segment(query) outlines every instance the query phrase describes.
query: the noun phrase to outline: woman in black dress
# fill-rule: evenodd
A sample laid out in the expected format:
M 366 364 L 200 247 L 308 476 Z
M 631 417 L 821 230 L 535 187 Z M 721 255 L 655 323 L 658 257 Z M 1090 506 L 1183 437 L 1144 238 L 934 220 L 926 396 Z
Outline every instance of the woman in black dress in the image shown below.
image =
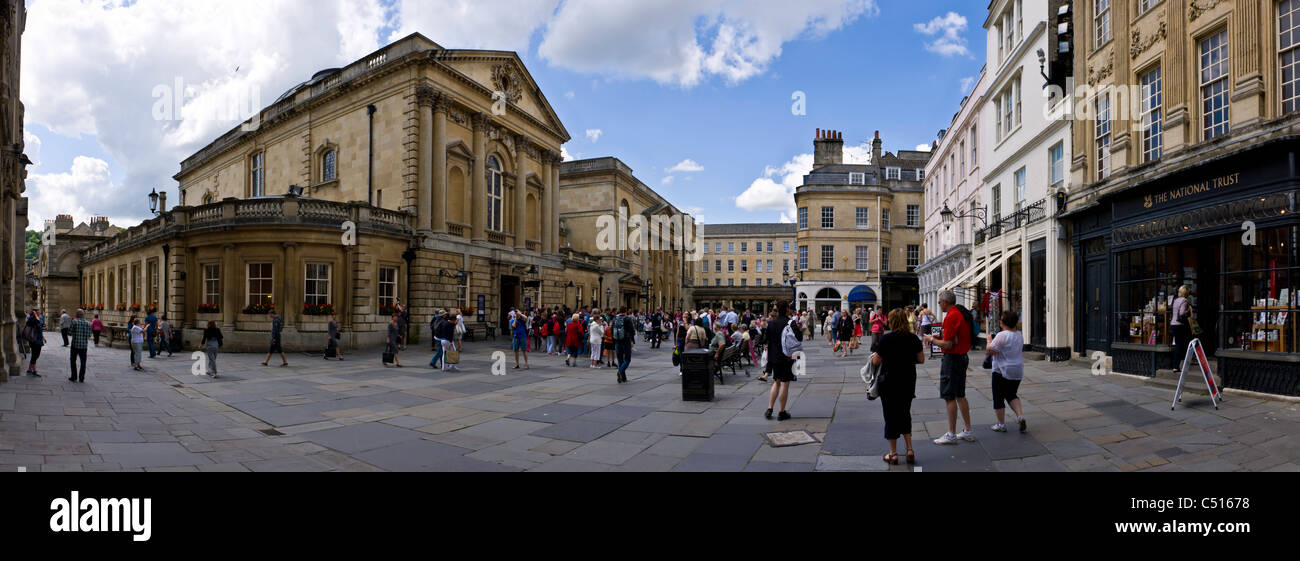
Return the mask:
M 916 365 L 925 363 L 925 354 L 920 340 L 911 333 L 906 314 L 900 308 L 889 312 L 887 323 L 889 331 L 881 339 L 872 358 L 872 364 L 881 367 L 881 379 L 879 389 L 885 421 L 885 437 L 889 442 L 890 452 L 883 457 L 884 462 L 898 465 L 897 442 L 900 435 L 905 439 L 907 463 L 914 464 L 915 460 L 911 434 L 912 424 L 910 406 L 915 397 L 916 375 Z
M 838 339 L 841 345 L 842 357 L 847 358 L 851 351 L 852 344 L 855 339 L 855 329 L 857 325 L 857 318 L 856 314 L 851 316 L 845 313 L 838 328 Z
M 402 366 L 398 357 L 399 347 L 401 340 L 401 331 L 399 315 L 394 313 L 387 329 L 387 334 L 385 354 L 391 355 L 395 366 L 400 368 Z M 389 366 L 385 363 L 385 367 Z

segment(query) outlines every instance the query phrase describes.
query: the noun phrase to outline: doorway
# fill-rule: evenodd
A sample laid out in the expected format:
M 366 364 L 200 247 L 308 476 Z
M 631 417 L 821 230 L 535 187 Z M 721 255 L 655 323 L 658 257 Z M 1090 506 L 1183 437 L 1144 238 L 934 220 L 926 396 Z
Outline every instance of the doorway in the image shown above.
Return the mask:
M 1030 243 L 1030 299 L 1031 305 L 1027 311 L 1031 317 L 1021 319 L 1030 325 L 1030 345 L 1039 350 L 1046 347 L 1046 332 L 1047 328 L 1046 315 L 1047 306 L 1046 271 L 1047 251 L 1046 240 L 1038 240 Z
M 501 303 L 499 311 L 499 328 L 504 334 L 509 328 L 508 315 L 511 309 L 520 307 L 520 296 L 521 285 L 519 277 L 511 276 L 502 276 L 500 282 L 500 289 L 499 302 Z
M 1108 299 L 1111 289 L 1108 261 L 1102 260 L 1087 261 L 1085 275 L 1085 300 L 1087 323 L 1085 347 L 1088 352 L 1099 350 L 1109 354 L 1109 332 Z

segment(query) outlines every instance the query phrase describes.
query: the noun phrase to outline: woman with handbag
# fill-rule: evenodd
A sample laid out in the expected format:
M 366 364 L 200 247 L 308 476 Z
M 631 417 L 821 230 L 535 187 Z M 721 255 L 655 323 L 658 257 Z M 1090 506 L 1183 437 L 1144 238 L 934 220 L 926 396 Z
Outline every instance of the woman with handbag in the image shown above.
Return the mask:
M 336 358 L 340 361 L 344 360 L 341 351 L 339 344 L 340 335 L 339 326 L 336 314 L 331 314 L 328 326 L 328 337 L 327 346 L 323 359 L 328 360 L 332 358 Z
M 44 325 L 39 310 L 34 309 L 31 314 L 27 318 L 24 330 L 25 339 L 27 344 L 30 349 L 30 360 L 27 374 L 36 377 L 41 377 L 37 370 L 36 365 L 41 353 L 42 348 L 46 342 L 44 335 Z
M 916 366 L 925 362 L 925 354 L 920 340 L 911 333 L 906 314 L 900 309 L 894 309 L 889 315 L 888 322 L 889 332 L 875 345 L 871 363 L 880 367 L 878 387 L 885 421 L 885 437 L 889 442 L 889 453 L 882 458 L 887 464 L 898 465 L 897 441 L 901 435 L 904 439 L 906 447 L 906 460 L 908 464 L 915 464 L 915 456 L 911 438 L 912 421 L 910 407 L 915 396 L 916 376 Z
M 1174 366 L 1179 369 L 1185 360 L 1187 349 L 1193 336 L 1190 324 L 1193 311 L 1189 301 L 1190 289 L 1189 285 L 1183 285 L 1177 291 L 1178 296 L 1173 303 L 1172 316 L 1170 324 L 1174 340 Z

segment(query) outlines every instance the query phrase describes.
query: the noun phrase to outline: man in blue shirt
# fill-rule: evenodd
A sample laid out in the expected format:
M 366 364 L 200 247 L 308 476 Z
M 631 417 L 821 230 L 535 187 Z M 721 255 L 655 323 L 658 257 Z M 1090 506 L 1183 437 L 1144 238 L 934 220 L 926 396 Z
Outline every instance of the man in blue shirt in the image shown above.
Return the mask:
M 146 340 L 148 345 L 150 358 L 156 358 L 158 353 L 155 347 L 154 341 L 157 334 L 158 320 L 155 310 L 150 309 L 145 320 L 146 326 Z
M 511 343 L 511 347 L 515 355 L 515 364 L 514 369 L 520 369 L 519 362 L 520 353 L 523 352 L 524 362 L 524 368 L 529 370 L 528 355 L 528 320 L 522 313 L 512 309 L 509 315 L 510 328 L 512 336 Z
M 287 359 L 283 351 L 281 338 L 282 326 L 282 321 L 278 316 L 274 309 L 268 313 L 271 319 L 270 348 L 266 357 L 262 365 L 267 367 L 272 355 L 278 353 L 282 360 L 282 367 L 288 367 Z

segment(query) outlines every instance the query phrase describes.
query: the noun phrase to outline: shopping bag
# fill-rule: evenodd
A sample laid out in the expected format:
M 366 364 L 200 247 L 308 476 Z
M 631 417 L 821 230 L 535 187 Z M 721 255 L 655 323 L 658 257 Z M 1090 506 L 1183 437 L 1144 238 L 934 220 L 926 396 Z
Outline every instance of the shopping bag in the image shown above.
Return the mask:
M 460 351 L 453 349 L 447 349 L 444 353 L 444 360 L 445 364 L 459 364 L 460 360 Z

